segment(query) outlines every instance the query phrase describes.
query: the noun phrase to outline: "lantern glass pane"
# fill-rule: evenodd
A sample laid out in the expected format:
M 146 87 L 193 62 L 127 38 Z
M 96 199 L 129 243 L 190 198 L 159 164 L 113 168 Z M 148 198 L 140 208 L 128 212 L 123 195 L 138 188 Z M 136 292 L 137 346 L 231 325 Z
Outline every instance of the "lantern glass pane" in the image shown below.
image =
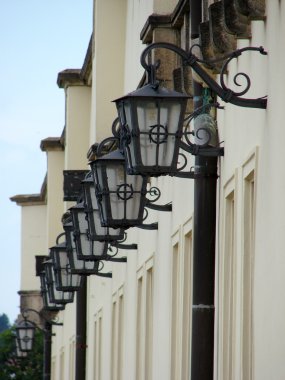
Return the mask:
M 69 254 L 70 254 L 70 258 L 71 270 L 73 273 L 86 274 L 90 274 L 94 273 L 94 272 L 98 266 L 98 261 L 90 260 L 84 260 L 79 259 L 75 251 L 70 251 Z
M 124 238 L 124 231 L 121 229 L 115 229 L 107 227 L 102 226 L 100 216 L 100 214 L 95 191 L 95 187 L 93 179 L 91 180 L 93 181 L 87 180 L 84 181 L 84 188 L 86 207 L 86 213 L 88 226 L 89 236 L 94 240 L 109 240 L 107 241 L 116 240 L 120 240 Z
M 94 226 L 96 233 L 97 234 L 102 236 L 107 234 L 107 228 L 102 226 L 101 224 L 99 212 L 95 190 L 94 185 L 90 190 L 92 191 L 90 192 L 92 205 L 93 215 Z
M 137 219 L 140 210 L 141 192 L 142 187 L 143 183 L 143 177 L 141 176 L 126 175 L 125 171 L 124 164 L 118 165 L 119 164 L 113 165 L 110 163 L 107 167 L 106 172 L 108 180 L 110 195 L 110 202 L 112 219 L 117 220 L 124 219 L 128 219 L 133 220 Z
M 47 288 L 48 289 L 47 281 L 46 277 L 45 272 L 42 272 L 40 275 L 41 289 L 41 293 L 43 301 L 44 307 L 47 310 L 64 310 L 65 306 L 62 304 L 57 304 L 51 301 L 49 295 Z
M 165 167 L 166 166 L 171 166 L 173 159 L 175 144 L 175 134 L 178 130 L 181 110 L 181 103 L 171 100 L 160 100 L 156 102 L 148 102 L 146 105 L 145 102 L 137 102 L 137 111 L 138 125 L 140 132 L 141 161 L 144 166 L 150 166 L 157 165 Z
M 46 262 L 45 265 L 47 280 L 46 282 L 49 298 L 51 302 L 56 303 L 63 304 L 73 302 L 74 297 L 74 293 L 71 291 L 64 291 L 56 289 L 55 279 L 55 275 L 53 267 L 51 262 Z
M 27 356 L 27 352 L 25 351 L 21 351 L 19 345 L 18 339 L 15 339 L 16 349 L 16 356 L 19 358 L 23 358 Z

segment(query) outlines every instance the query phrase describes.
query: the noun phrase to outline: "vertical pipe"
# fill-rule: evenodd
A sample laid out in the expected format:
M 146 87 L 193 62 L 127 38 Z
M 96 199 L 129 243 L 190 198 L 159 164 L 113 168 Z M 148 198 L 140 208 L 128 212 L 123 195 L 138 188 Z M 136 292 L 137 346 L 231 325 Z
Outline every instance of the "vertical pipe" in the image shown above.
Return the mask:
M 51 376 L 51 354 L 52 334 L 52 324 L 47 321 L 45 322 L 44 331 L 45 329 L 44 336 L 44 351 L 43 370 L 43 380 L 50 380 Z
M 83 283 L 81 287 L 77 292 L 76 297 L 76 337 L 75 360 L 75 380 L 85 380 L 86 372 L 86 328 L 87 306 L 87 279 L 85 275 L 83 278 Z
M 193 282 L 192 287 L 193 291 L 192 302 L 192 325 L 191 358 L 191 380 L 213 380 L 214 358 L 214 295 L 215 273 L 215 244 L 216 222 L 216 191 L 217 169 L 217 157 L 202 157 L 197 156 L 195 160 L 195 173 L 203 175 L 199 178 L 194 180 L 194 217 L 193 240 Z M 202 0 L 190 0 L 191 39 L 199 37 L 199 27 L 202 17 Z M 194 101 L 194 110 L 202 105 L 202 99 L 203 87 L 195 81 L 193 85 Z

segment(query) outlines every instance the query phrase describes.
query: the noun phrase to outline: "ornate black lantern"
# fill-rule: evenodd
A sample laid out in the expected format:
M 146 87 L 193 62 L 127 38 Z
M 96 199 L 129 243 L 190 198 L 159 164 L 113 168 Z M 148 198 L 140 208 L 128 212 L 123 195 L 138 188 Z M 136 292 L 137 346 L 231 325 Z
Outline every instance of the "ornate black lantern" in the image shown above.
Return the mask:
M 73 225 L 70 221 L 70 217 L 63 224 L 64 231 L 65 229 L 66 239 L 67 251 L 70 268 L 71 272 L 76 274 L 88 276 L 86 275 L 94 275 L 108 277 L 112 277 L 112 273 L 104 273 L 100 272 L 103 268 L 103 262 L 96 260 L 85 260 L 87 259 L 82 260 L 78 258 L 76 251 L 76 247 L 73 234 Z
M 80 275 L 72 273 L 66 243 L 62 243 L 50 248 L 50 256 L 53 264 L 55 279 L 55 286 L 57 290 L 66 291 L 75 291 L 81 288 L 82 283 L 82 279 Z
M 54 271 L 53 264 L 51 260 L 47 260 L 44 264 L 47 288 L 50 301 L 56 304 L 63 304 L 72 303 L 74 300 L 74 292 L 72 291 L 65 291 L 57 290 L 55 284 L 55 276 Z
M 114 228 L 104 227 L 101 225 L 100 214 L 96 194 L 93 175 L 92 172 L 89 172 L 85 179 L 82 182 L 84 192 L 85 210 L 87 218 L 88 227 L 89 235 L 92 240 L 104 241 L 108 241 L 110 242 L 114 241 L 123 240 L 125 236 L 125 232 L 123 228 Z
M 100 213 L 101 223 L 103 226 L 115 228 L 127 228 L 141 225 L 144 218 L 144 208 L 147 202 L 146 193 L 147 195 L 147 177 L 138 175 L 127 175 L 125 168 L 125 159 L 123 155 L 118 149 L 114 151 L 102 156 L 91 162 L 90 165 L 93 173 L 97 199 Z
M 122 129 L 122 136 L 128 174 L 158 175 L 173 174 L 177 173 L 177 166 L 179 150 L 179 145 L 183 132 L 183 125 L 188 97 L 188 95 L 161 87 L 156 83 L 149 83 L 143 87 L 125 96 L 115 100 Z
M 195 131 L 190 131 L 187 125 L 184 129 L 183 124 L 189 116 L 185 117 L 186 106 L 189 95 L 163 88 L 155 78 L 155 74 L 158 64 L 150 64 L 148 59 L 153 49 L 161 48 L 173 51 L 180 57 L 184 66 L 189 66 L 198 75 L 214 97 L 218 96 L 225 102 L 229 102 L 237 106 L 257 108 L 266 108 L 267 99 L 263 98 L 251 99 L 241 97 L 247 93 L 251 85 L 249 77 L 244 73 L 237 73 L 234 79 L 234 84 L 239 85 L 236 77 L 241 76 L 245 79 L 245 88 L 239 91 L 235 91 L 227 87 L 224 80 L 224 75 L 227 71 L 230 60 L 239 57 L 244 51 L 257 51 L 262 54 L 267 54 L 262 47 L 248 47 L 237 50 L 223 57 L 208 62 L 195 56 L 192 51 L 193 46 L 188 52 L 173 44 L 164 42 L 156 42 L 147 46 L 141 54 L 141 63 L 148 75 L 148 83 L 143 87 L 120 98 L 115 100 L 122 129 L 119 131 L 121 143 L 125 153 L 128 173 L 153 176 L 166 175 L 175 175 L 182 170 L 178 166 L 179 149 L 184 150 L 194 155 L 213 156 L 223 155 L 223 148 L 206 144 L 194 143 L 190 142 L 188 135 L 195 135 L 198 141 L 200 137 Z M 216 82 L 203 67 L 201 64 L 214 64 L 218 62 L 223 62 L 220 74 L 220 83 Z M 207 140 L 213 142 L 217 135 L 210 136 L 212 129 L 207 129 Z M 182 136 L 188 141 L 183 141 Z M 189 178 L 194 178 L 190 174 Z
M 56 303 L 52 301 L 51 300 L 49 296 L 48 286 L 47 283 L 47 279 L 45 271 L 42 271 L 40 274 L 41 291 L 41 295 L 43 300 L 44 309 L 47 311 L 58 312 L 56 311 L 64 310 L 65 308 L 65 304 Z
M 90 235 L 89 235 L 87 218 L 85 210 L 85 206 L 83 202 L 81 202 L 74 206 L 69 209 L 72 217 L 73 227 L 74 227 L 73 234 L 75 241 L 76 251 L 78 259 L 85 260 L 97 260 L 107 255 L 108 247 L 108 241 L 100 241 L 91 239 Z
M 17 324 L 15 329 L 16 331 L 16 336 L 18 344 L 19 349 L 24 352 L 28 352 L 32 350 L 33 346 L 35 331 L 35 325 L 30 321 L 26 319 L 23 319 Z

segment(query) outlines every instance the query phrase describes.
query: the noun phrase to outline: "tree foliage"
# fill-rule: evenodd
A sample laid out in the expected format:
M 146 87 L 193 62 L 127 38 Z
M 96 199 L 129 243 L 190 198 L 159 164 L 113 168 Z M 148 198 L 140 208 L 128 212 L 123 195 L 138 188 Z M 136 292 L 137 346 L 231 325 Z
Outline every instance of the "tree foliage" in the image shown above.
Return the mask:
M 38 380 L 42 378 L 43 368 L 43 333 L 39 331 L 36 331 L 34 343 L 32 351 L 28 353 L 26 357 L 20 358 L 16 357 L 15 336 L 15 330 L 13 326 L 0 334 L 0 380 L 8 380 L 12 379 L 17 380 Z
M 0 333 L 10 328 L 10 324 L 8 316 L 4 313 L 0 315 Z

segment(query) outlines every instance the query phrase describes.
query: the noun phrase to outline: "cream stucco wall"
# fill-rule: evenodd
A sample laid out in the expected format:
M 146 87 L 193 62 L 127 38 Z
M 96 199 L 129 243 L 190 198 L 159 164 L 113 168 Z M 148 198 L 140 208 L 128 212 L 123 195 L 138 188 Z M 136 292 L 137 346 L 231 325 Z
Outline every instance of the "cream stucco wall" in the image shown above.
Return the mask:
M 29 205 L 21 207 L 21 223 L 22 227 L 21 232 L 21 248 L 22 252 L 21 257 L 21 277 L 20 288 L 22 291 L 39 290 L 40 286 L 39 279 L 35 275 L 35 255 L 46 255 L 47 237 L 46 223 L 47 209 L 46 205 Z
M 64 153 L 61 151 L 53 150 L 47 152 L 47 228 L 48 244 L 46 254 L 48 254 L 48 248 L 54 245 L 57 237 L 61 228 L 61 219 L 63 212 L 63 179 L 64 157 Z
M 92 102 L 90 138 L 90 143 L 99 142 L 105 138 L 110 136 L 110 130 L 112 123 L 116 117 L 116 110 L 114 105 L 110 102 L 118 97 L 122 93 L 124 76 L 123 74 L 124 62 L 125 39 L 126 27 L 125 29 L 126 8 L 127 0 L 109 0 L 105 1 L 94 1 L 94 44 L 93 55 L 92 78 Z
M 86 154 L 90 146 L 89 137 L 90 115 L 91 89 L 87 86 L 74 86 L 70 85 L 65 89 L 66 97 L 66 126 L 65 147 L 64 170 L 74 170 L 79 169 L 88 171 Z

